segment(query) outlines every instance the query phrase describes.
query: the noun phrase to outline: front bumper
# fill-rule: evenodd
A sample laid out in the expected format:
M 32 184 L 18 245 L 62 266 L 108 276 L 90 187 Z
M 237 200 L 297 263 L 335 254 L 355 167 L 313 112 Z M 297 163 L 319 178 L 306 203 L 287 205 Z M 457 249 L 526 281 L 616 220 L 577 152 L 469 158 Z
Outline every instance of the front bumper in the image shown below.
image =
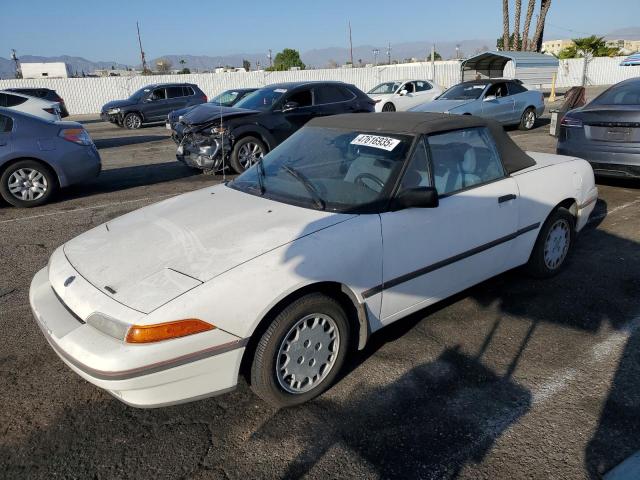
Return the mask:
M 100 117 L 102 121 L 110 122 L 116 124 L 121 125 L 122 123 L 122 116 L 120 113 L 114 114 L 109 114 L 106 112 L 101 112 Z
M 182 137 L 178 146 L 176 154 L 177 160 L 193 168 L 217 171 L 223 167 L 223 160 L 227 158 L 231 150 L 231 143 L 228 136 L 224 135 L 220 135 L 202 138 L 197 141 L 193 140 L 192 136 L 188 135 Z
M 47 341 L 62 360 L 74 371 L 86 380 L 107 391 L 128 405 L 144 408 L 158 407 L 186 402 L 226 392 L 236 387 L 241 360 L 245 349 L 246 341 L 218 329 L 203 333 L 166 341 L 148 344 L 128 344 L 111 337 L 86 324 L 68 308 L 53 290 L 45 268 L 39 271 L 32 280 L 29 297 L 34 316 Z

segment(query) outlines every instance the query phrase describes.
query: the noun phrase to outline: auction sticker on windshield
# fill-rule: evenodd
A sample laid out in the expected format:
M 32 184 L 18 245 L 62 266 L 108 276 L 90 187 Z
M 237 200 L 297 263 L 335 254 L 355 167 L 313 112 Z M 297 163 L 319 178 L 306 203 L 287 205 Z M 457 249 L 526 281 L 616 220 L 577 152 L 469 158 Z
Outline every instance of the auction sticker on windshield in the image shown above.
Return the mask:
M 372 147 L 382 149 L 388 151 L 392 151 L 400 142 L 400 140 L 388 137 L 364 134 L 360 134 L 352 140 L 350 144 Z

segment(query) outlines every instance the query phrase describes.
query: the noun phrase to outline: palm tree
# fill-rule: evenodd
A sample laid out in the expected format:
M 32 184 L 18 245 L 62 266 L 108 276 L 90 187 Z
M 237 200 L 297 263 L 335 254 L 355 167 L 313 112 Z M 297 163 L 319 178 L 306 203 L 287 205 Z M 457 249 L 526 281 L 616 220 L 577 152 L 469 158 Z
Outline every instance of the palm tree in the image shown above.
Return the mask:
M 509 46 L 509 0 L 503 0 L 503 50 L 506 51 L 510 49 Z
M 511 49 L 516 51 L 521 49 L 521 43 L 519 40 L 520 18 L 521 16 L 521 0 L 515 0 L 514 24 L 513 39 L 514 44 L 511 47 Z
M 536 0 L 529 0 L 527 8 L 526 18 L 525 20 L 523 34 L 523 38 L 521 50 L 525 52 L 528 48 L 528 38 L 530 26 L 532 19 L 535 7 Z
M 551 4 L 551 0 L 541 0 L 541 8 L 536 27 L 535 33 L 529 49 L 533 51 L 533 50 L 537 49 L 539 43 L 540 43 L 544 27 L 545 20 L 546 16 Z

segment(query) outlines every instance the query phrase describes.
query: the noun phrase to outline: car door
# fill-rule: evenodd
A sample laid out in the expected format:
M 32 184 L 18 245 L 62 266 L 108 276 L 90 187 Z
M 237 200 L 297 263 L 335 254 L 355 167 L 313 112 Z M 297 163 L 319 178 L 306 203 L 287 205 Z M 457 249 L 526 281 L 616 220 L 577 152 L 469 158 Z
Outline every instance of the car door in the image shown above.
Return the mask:
M 507 87 L 510 97 L 513 101 L 514 107 L 509 123 L 518 123 L 521 119 L 523 113 L 525 109 L 529 106 L 528 99 L 526 93 L 528 90 L 521 85 L 517 83 L 512 81 L 513 82 L 507 82 Z
M 278 117 L 274 122 L 272 130 L 277 143 L 281 142 L 307 123 L 314 115 L 316 110 L 313 104 L 313 99 L 312 86 L 297 89 L 287 94 L 281 101 L 278 108 L 272 113 Z
M 156 121 L 164 118 L 168 113 L 168 102 L 165 87 L 160 87 L 158 88 L 154 88 L 147 98 L 144 101 L 143 113 L 146 121 Z
M 393 102 L 396 106 L 396 110 L 401 111 L 407 110 L 416 104 L 415 95 L 415 83 L 411 81 L 405 83 L 397 90 L 397 94 L 393 97 Z M 403 91 L 406 91 L 406 93 L 402 94 Z
M 420 81 L 419 80 L 412 82 L 415 86 L 415 92 L 411 96 L 407 96 L 407 108 L 411 108 L 418 105 L 428 102 L 432 100 L 436 94 L 436 92 L 433 87 L 429 82 L 425 81 Z
M 333 115 L 343 113 L 347 113 L 355 111 L 355 107 L 354 103 L 355 95 L 346 89 L 337 85 L 320 85 L 313 88 L 313 98 L 316 109 L 313 116 L 322 116 Z
M 512 119 L 514 108 L 514 103 L 513 98 L 509 95 L 506 84 L 505 82 L 498 82 L 491 85 L 485 92 L 482 98 L 482 103 L 481 108 L 483 117 L 491 118 L 502 123 L 507 123 Z
M 166 88 L 167 99 L 166 108 L 166 112 L 164 116 L 168 115 L 171 111 L 180 109 L 186 107 L 188 102 L 188 98 L 185 94 L 185 88 L 181 86 L 175 86 Z
M 0 114 L 0 165 L 6 159 L 8 158 L 12 150 L 11 138 L 13 126 L 13 119 L 7 115 Z
M 381 214 L 382 234 L 384 247 L 381 321 L 385 324 L 451 295 L 501 272 L 506 268 L 508 255 L 512 246 L 510 240 L 518 226 L 518 193 L 516 181 L 506 175 L 490 132 L 485 128 L 472 128 L 431 135 L 418 144 L 402 180 L 400 189 L 422 186 L 435 186 L 440 196 L 439 206 L 435 208 L 412 208 Z

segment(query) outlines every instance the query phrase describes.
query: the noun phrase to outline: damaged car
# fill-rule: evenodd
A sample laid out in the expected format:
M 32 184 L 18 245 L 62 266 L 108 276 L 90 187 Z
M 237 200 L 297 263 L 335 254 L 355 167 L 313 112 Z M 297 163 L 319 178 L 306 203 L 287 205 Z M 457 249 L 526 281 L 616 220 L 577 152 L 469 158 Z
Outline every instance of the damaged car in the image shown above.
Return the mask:
M 232 107 L 204 104 L 186 113 L 174 127 L 174 135 L 178 142 L 177 159 L 191 167 L 214 172 L 229 168 L 240 174 L 313 118 L 343 113 L 358 113 L 373 112 L 375 102 L 355 86 L 341 82 L 318 81 L 314 82 L 298 82 L 274 84 L 260 89 L 245 97 Z

